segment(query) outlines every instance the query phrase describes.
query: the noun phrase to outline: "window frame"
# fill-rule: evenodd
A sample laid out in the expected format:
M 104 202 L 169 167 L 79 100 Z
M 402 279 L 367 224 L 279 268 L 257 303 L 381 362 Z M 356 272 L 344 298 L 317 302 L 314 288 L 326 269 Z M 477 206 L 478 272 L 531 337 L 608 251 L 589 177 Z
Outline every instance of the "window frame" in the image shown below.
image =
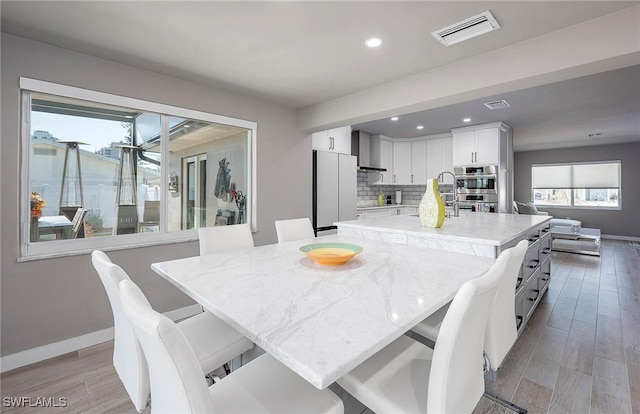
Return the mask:
M 257 122 L 240 119 L 133 98 L 102 92 L 23 77 L 20 77 L 21 115 L 21 159 L 19 209 L 20 231 L 19 237 L 20 251 L 18 262 L 52 257 L 69 256 L 88 253 L 95 249 L 100 249 L 105 251 L 186 242 L 198 239 L 197 229 L 166 232 L 167 208 L 169 146 L 162 139 L 161 146 L 161 194 L 160 213 L 161 221 L 160 232 L 153 232 L 117 235 L 113 237 L 74 239 L 44 243 L 30 243 L 29 237 L 30 216 L 29 212 L 30 198 L 30 163 L 31 157 L 30 136 L 31 92 L 48 94 L 156 113 L 161 115 L 161 133 L 163 137 L 169 137 L 169 117 L 172 116 L 240 127 L 247 130 L 247 170 L 249 197 L 246 216 L 252 230 L 256 231 L 257 220 L 256 208 Z
M 545 208 L 593 210 L 616 211 L 622 211 L 622 160 L 602 160 L 600 161 L 572 162 L 558 163 L 531 164 L 531 199 L 536 206 Z M 618 187 L 607 187 L 610 189 L 617 189 L 618 193 L 618 206 L 601 206 L 575 205 L 575 190 L 598 189 L 608 189 L 598 187 L 569 187 L 547 188 L 534 188 L 533 183 L 534 168 L 539 167 L 562 166 L 567 166 L 572 167 L 578 165 L 593 165 L 596 164 L 617 164 L 618 170 Z M 569 194 L 569 205 L 562 205 L 538 203 L 535 197 L 536 190 L 542 190 L 568 190 Z

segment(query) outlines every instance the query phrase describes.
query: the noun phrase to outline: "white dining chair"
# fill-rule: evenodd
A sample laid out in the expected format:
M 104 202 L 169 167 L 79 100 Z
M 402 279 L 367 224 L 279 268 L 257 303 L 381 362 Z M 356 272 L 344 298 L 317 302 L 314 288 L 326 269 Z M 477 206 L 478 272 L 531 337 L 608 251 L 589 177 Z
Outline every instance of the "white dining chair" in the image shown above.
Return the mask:
M 237 249 L 254 247 L 254 242 L 249 224 L 240 224 L 211 227 L 202 227 L 198 228 L 199 239 L 200 255 L 205 255 L 210 253 L 233 250 Z
M 339 414 L 344 412 L 343 401 L 328 389 L 319 390 L 267 354 L 263 354 L 225 377 L 219 382 L 209 387 L 200 373 L 197 359 L 184 335 L 169 318 L 153 310 L 138 287 L 131 280 L 120 281 L 120 296 L 124 312 L 131 322 L 148 362 L 151 385 L 151 413 L 316 413 Z
M 484 368 L 485 372 L 492 370 L 498 370 L 504 360 L 517 339 L 517 328 L 514 302 L 515 298 L 517 280 L 528 246 L 528 240 L 523 240 L 509 250 L 511 256 L 504 276 L 501 281 L 490 311 L 485 338 L 484 351 L 488 362 Z M 414 327 L 412 331 L 436 343 L 438 338 L 440 328 L 449 306 L 445 306 Z M 485 392 L 484 396 L 514 411 L 526 414 L 527 410 L 495 395 Z
M 313 226 L 309 218 L 305 217 L 305 218 L 282 220 L 275 221 L 276 232 L 279 243 L 290 241 L 315 237 Z
M 92 262 L 105 288 L 112 309 L 114 320 L 114 343 L 113 364 L 125 388 L 136 408 L 140 413 L 147 405 L 150 392 L 147 365 L 141 348 L 135 337 L 132 326 L 123 312 L 118 289 L 119 281 L 131 279 L 124 270 L 112 262 L 104 252 L 95 249 L 92 253 Z M 218 318 L 206 311 L 181 321 L 177 326 L 189 342 L 196 356 L 202 377 L 253 347 L 253 343 L 241 334 Z
M 377 414 L 392 413 L 471 413 L 484 393 L 483 362 L 483 346 L 489 312 L 500 282 L 507 270 L 512 253 L 507 251 L 500 255 L 492 267 L 482 276 L 465 283 L 456 294 L 442 322 L 438 339 L 433 350 L 404 334 L 337 381 L 339 385 Z

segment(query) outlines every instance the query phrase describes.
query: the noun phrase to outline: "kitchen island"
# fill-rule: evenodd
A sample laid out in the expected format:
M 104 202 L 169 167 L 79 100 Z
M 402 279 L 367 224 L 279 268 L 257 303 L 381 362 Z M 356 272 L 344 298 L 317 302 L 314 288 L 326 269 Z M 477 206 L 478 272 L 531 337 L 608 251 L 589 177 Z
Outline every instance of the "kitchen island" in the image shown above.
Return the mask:
M 541 230 L 548 231 L 549 223 L 551 216 L 490 213 L 461 212 L 459 217 L 447 217 L 442 227 L 437 229 L 422 226 L 418 217 L 410 215 L 379 217 L 368 219 L 344 221 L 335 223 L 338 227 L 338 234 L 346 236 L 357 237 L 422 247 L 495 258 L 503 250 L 513 246 L 522 239 L 541 235 Z
M 524 238 L 530 242 L 517 282 L 515 303 L 518 332 L 522 331 L 549 285 L 551 277 L 551 253 L 550 224 L 551 216 L 491 213 L 461 212 L 459 217 L 447 217 L 442 227 L 437 229 L 422 226 L 417 215 L 395 216 L 337 222 L 338 234 L 342 236 L 382 241 L 395 244 L 401 244 L 483 257 L 496 258 L 502 251 L 515 245 Z

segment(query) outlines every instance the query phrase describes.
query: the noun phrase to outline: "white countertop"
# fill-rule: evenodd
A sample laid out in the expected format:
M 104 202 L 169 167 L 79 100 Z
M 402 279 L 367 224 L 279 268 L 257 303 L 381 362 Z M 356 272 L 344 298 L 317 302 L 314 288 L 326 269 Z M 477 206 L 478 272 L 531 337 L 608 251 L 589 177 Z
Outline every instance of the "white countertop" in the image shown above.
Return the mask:
M 345 221 L 335 223 L 338 227 L 339 233 L 341 228 L 357 230 L 365 230 L 417 236 L 424 238 L 435 238 L 451 241 L 471 241 L 475 243 L 496 246 L 502 246 L 516 239 L 523 238 L 528 230 L 550 220 L 552 216 L 536 215 L 527 215 L 492 213 L 461 212 L 459 217 L 447 217 L 442 227 L 437 229 L 422 226 L 418 216 L 394 216 Z
M 334 235 L 301 240 L 152 264 L 152 269 L 319 389 L 323 389 L 397 338 L 452 299 L 462 284 L 485 273 L 495 260 L 481 257 Z M 300 246 L 315 242 L 346 242 L 363 246 L 363 251 L 346 265 L 331 267 L 317 265 L 298 250 Z

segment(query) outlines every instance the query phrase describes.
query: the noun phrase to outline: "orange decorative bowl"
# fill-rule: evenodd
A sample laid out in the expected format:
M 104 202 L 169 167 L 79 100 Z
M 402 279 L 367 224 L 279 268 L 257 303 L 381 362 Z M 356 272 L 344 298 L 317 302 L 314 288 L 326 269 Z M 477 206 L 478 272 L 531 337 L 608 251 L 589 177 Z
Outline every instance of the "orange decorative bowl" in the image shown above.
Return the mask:
M 316 243 L 302 246 L 299 250 L 303 252 L 316 263 L 322 265 L 335 266 L 342 265 L 346 263 L 363 250 L 362 247 L 356 245 L 344 243 Z

